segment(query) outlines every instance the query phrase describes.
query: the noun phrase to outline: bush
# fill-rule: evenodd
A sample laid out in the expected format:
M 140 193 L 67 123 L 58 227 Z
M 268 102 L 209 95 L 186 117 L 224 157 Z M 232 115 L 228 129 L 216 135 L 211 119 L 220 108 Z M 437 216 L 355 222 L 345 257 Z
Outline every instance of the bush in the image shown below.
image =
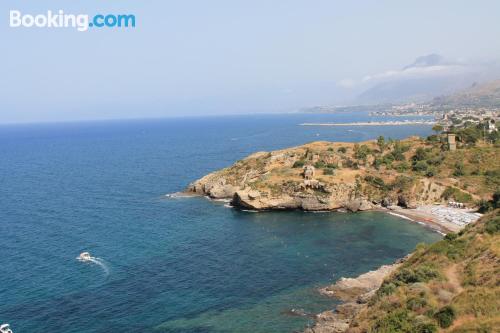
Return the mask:
M 391 185 L 391 187 L 392 189 L 403 190 L 409 187 L 413 184 L 414 179 L 411 177 L 404 176 L 399 174 Z
M 472 196 L 468 193 L 462 191 L 454 187 L 448 186 L 443 192 L 441 196 L 442 199 L 448 200 L 451 198 L 455 199 L 455 201 L 463 203 L 471 202 L 472 200 Z
M 451 232 L 447 234 L 446 235 L 444 238 L 445 240 L 452 241 L 458 238 L 458 235 L 455 233 Z
M 384 317 L 378 320 L 375 324 L 373 328 L 373 332 L 412 332 L 413 326 L 411 318 L 410 318 L 407 310 L 400 310 L 398 311 L 392 312 L 388 314 Z
M 323 174 L 326 175 L 334 175 L 335 173 L 334 169 L 331 168 L 327 168 L 323 170 Z
M 414 311 L 424 308 L 427 304 L 427 301 L 423 298 L 418 297 L 414 297 L 407 300 L 407 304 L 406 305 L 407 309 Z
M 420 147 L 416 149 L 415 154 L 413 157 L 413 160 L 416 161 L 423 161 L 427 159 L 427 153 L 424 148 Z
M 386 281 L 384 281 L 380 288 L 377 291 L 377 295 L 379 296 L 383 296 L 390 295 L 396 290 L 396 286 L 394 283 Z
M 440 276 L 438 271 L 434 268 L 426 265 L 422 265 L 414 269 L 409 268 L 405 268 L 396 273 L 395 278 L 396 282 L 400 284 L 407 284 L 421 282 L 427 282 L 432 279 L 438 278 Z
M 413 170 L 419 172 L 426 172 L 428 168 L 428 164 L 424 161 L 419 161 L 415 163 L 413 167 Z
M 408 171 L 408 170 L 410 167 L 408 163 L 407 162 L 403 162 L 399 164 L 398 164 L 395 166 L 394 167 L 395 170 L 401 173 L 404 172 Z
M 455 164 L 455 168 L 453 174 L 456 177 L 464 176 L 465 174 L 465 170 L 464 163 L 462 162 L 458 162 Z
M 314 163 L 314 167 L 318 169 L 320 169 L 325 168 L 326 164 L 326 163 L 322 161 L 318 161 Z
M 365 176 L 364 180 L 372 185 L 377 188 L 382 189 L 387 189 L 387 185 L 385 184 L 384 180 L 378 177 L 375 177 L 368 175 L 366 176 Z
M 495 234 L 500 232 L 500 217 L 495 217 L 497 218 L 493 218 L 487 221 L 485 225 L 485 231 L 490 234 Z
M 441 328 L 446 328 L 452 325 L 453 322 L 455 318 L 455 313 L 454 309 L 450 306 L 446 306 L 442 308 L 434 315 L 434 316 L 438 323 Z
M 444 157 L 443 155 L 439 155 L 428 159 L 427 162 L 430 165 L 438 166 L 443 163 Z
M 371 151 L 367 145 L 365 145 L 357 146 L 356 144 L 355 149 L 355 154 L 354 156 L 358 159 L 366 159 L 366 158 L 371 152 Z
M 433 333 L 437 332 L 437 326 L 433 323 L 424 323 L 417 325 L 415 332 L 422 333 Z
M 436 169 L 434 167 L 430 167 L 426 170 L 425 175 L 425 176 L 430 177 L 432 177 L 436 175 L 437 173 Z
M 339 153 L 346 153 L 347 152 L 347 148 L 345 147 L 339 147 L 338 150 Z
M 293 168 L 301 168 L 305 165 L 305 161 L 303 160 L 299 160 L 295 162 L 294 163 L 292 167 Z

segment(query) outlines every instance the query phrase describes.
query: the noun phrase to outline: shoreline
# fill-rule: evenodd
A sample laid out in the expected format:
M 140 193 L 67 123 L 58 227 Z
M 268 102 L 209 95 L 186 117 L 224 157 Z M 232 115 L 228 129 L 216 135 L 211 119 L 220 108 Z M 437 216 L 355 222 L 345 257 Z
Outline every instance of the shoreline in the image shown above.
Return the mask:
M 422 205 L 415 208 L 403 208 L 398 206 L 394 206 L 387 208 L 379 206 L 375 206 L 371 209 L 360 211 L 377 211 L 382 212 L 416 223 L 420 224 L 439 233 L 443 236 L 450 232 L 458 232 L 465 227 L 468 223 L 472 223 L 481 217 L 481 215 L 470 210 L 448 207 L 443 204 L 438 205 Z M 243 211 L 253 213 L 275 211 L 283 211 L 287 209 L 273 210 L 274 209 L 264 210 L 251 210 L 237 207 L 229 204 L 230 199 L 216 199 L 206 195 L 202 195 L 189 192 L 176 192 L 174 196 L 167 196 L 167 198 L 177 198 L 202 197 L 214 202 L 225 202 L 229 207 Z M 442 214 L 459 215 L 465 216 L 471 222 L 461 224 L 444 219 L 442 215 L 435 214 L 437 209 L 444 213 Z M 342 209 L 316 211 L 312 210 L 302 210 L 300 211 L 311 213 L 349 213 L 349 210 Z M 301 210 L 299 209 L 288 209 L 289 210 Z
M 400 259 L 391 264 L 381 266 L 374 270 L 363 273 L 355 277 L 350 278 L 342 277 L 332 284 L 317 289 L 317 292 L 328 297 L 335 298 L 341 302 L 332 309 L 323 311 L 315 316 L 315 322 L 312 326 L 305 328 L 304 333 L 319 333 L 346 332 L 355 316 L 366 307 L 369 301 L 375 294 L 382 284 L 385 278 L 395 271 L 409 257 L 407 257 Z
M 298 126 L 390 126 L 413 125 L 433 125 L 437 123 L 434 121 L 377 121 L 375 122 L 363 122 L 341 123 L 302 123 Z

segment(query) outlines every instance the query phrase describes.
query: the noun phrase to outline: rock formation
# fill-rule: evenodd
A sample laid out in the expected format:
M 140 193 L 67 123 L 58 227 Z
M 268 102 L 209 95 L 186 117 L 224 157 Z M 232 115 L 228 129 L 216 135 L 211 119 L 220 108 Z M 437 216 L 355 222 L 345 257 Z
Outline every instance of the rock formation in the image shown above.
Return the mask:
M 384 152 L 379 152 L 375 140 L 358 144 L 348 143 L 315 142 L 302 146 L 276 151 L 255 153 L 227 168 L 211 173 L 189 185 L 186 191 L 216 199 L 229 199 L 234 206 L 258 210 L 273 210 L 298 209 L 310 211 L 346 209 L 353 212 L 372 209 L 377 206 L 388 207 L 396 205 L 406 208 L 414 208 L 418 205 L 444 202 L 442 195 L 447 188 L 454 187 L 457 181 L 447 176 L 429 178 L 423 173 L 406 169 L 409 161 L 413 159 L 417 149 L 429 146 L 425 141 L 417 138 L 411 138 L 387 146 Z M 424 149 L 436 151 L 439 155 L 438 146 Z M 395 161 L 391 154 L 397 157 Z

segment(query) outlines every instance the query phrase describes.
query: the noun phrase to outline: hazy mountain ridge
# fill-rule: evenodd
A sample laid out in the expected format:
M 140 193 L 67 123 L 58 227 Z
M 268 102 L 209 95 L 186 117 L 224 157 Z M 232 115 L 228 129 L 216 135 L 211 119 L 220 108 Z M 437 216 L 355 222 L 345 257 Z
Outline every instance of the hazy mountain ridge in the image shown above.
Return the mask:
M 432 102 L 434 105 L 438 105 L 463 106 L 480 107 L 485 106 L 489 107 L 500 106 L 500 79 L 498 80 L 491 81 L 479 84 L 474 82 L 470 87 L 466 89 L 447 96 L 436 97 Z
M 477 82 L 488 82 L 500 76 L 500 72 L 495 64 L 482 65 L 474 65 L 455 61 L 447 60 L 442 56 L 438 54 L 430 54 L 423 56 L 417 57 L 414 62 L 398 70 L 393 70 L 369 77 L 369 81 L 375 81 L 376 83 L 358 95 L 354 102 L 359 104 L 388 103 L 417 102 L 426 102 L 434 98 L 442 96 L 452 95 L 462 90 L 467 89 Z

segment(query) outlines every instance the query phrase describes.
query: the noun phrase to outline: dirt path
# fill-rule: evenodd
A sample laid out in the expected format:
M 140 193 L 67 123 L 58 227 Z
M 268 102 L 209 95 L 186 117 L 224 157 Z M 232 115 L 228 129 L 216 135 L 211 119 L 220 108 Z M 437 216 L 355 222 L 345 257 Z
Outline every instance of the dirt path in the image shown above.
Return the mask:
M 464 290 L 461 284 L 460 279 L 458 273 L 458 264 L 453 264 L 445 271 L 445 275 L 449 283 L 451 283 L 455 290 L 457 294 L 459 294 Z

